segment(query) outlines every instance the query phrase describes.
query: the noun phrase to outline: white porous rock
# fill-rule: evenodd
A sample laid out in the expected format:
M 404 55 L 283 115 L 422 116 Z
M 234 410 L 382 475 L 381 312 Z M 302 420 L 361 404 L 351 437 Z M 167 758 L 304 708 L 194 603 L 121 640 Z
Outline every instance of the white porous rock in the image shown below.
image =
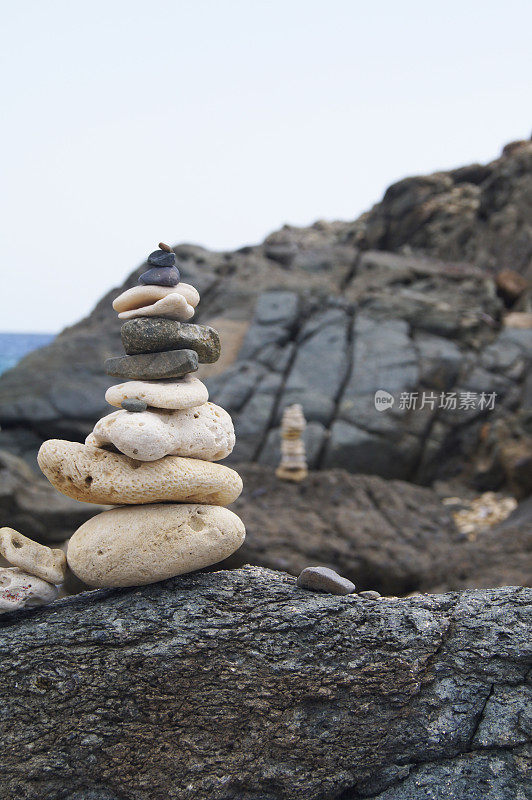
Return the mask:
M 230 416 L 224 409 L 212 403 L 206 403 L 191 409 L 173 410 L 152 409 L 137 413 L 130 413 L 125 410 L 116 411 L 99 420 L 85 443 L 100 446 L 113 445 L 117 450 L 133 459 L 144 461 L 154 461 L 170 455 L 216 461 L 227 457 L 233 450 L 235 443 L 234 427 Z
M 150 305 L 169 295 L 177 293 L 183 297 L 194 308 L 198 305 L 200 298 L 198 291 L 191 285 L 184 283 L 180 283 L 172 287 L 153 285 L 137 285 L 123 292 L 114 300 L 112 305 L 114 310 L 120 313 Z
M 182 295 L 174 292 L 159 300 L 150 305 L 144 306 L 119 313 L 118 318 L 124 320 L 141 317 L 162 317 L 170 319 L 178 320 L 183 322 L 191 319 L 194 315 L 194 307 L 190 305 Z
M 120 453 L 111 452 L 94 446 L 61 440 L 48 440 L 41 446 L 37 458 L 41 470 L 56 489 L 68 496 L 85 502 L 114 505 L 166 502 L 183 502 L 230 505 L 242 492 L 242 481 L 238 473 L 226 466 L 197 459 L 169 456 L 150 463 L 134 460 Z
M 139 399 L 147 403 L 150 407 L 175 410 L 191 408 L 202 405 L 208 401 L 208 389 L 200 380 L 189 373 L 182 378 L 171 380 L 148 381 L 134 380 L 111 386 L 105 394 L 106 401 L 111 405 L 120 407 L 123 401 L 129 398 Z
M 93 587 L 114 587 L 147 584 L 206 567 L 226 558 L 239 548 L 245 537 L 245 528 L 239 517 L 226 508 L 196 504 L 159 504 L 155 505 L 122 507 L 101 513 L 86 522 L 77 530 L 69 541 L 67 556 L 69 567 L 83 582 Z
M 45 581 L 58 585 L 64 581 L 66 570 L 66 560 L 64 552 L 38 543 L 10 528 L 5 527 L 0 529 L 0 554 L 12 565 L 21 569 L 30 574 L 38 577 Z
M 16 567 L 0 568 L 0 614 L 24 608 L 37 606 L 52 602 L 58 596 L 58 588 L 36 576 L 31 575 Z

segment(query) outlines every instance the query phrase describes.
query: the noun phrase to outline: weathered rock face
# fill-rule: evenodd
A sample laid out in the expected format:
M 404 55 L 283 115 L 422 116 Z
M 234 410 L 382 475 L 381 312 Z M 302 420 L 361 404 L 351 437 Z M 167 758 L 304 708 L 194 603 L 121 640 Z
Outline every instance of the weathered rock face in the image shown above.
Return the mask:
M 364 248 L 397 251 L 408 248 L 438 258 L 471 262 L 495 272 L 505 267 L 518 271 L 532 279 L 532 197 L 530 191 L 532 172 L 532 142 L 515 142 L 505 148 L 500 158 L 487 165 L 478 164 L 428 176 L 407 178 L 389 187 L 382 201 L 353 225 L 352 238 L 357 245 Z
M 188 576 L 138 589 L 100 591 L 61 601 L 47 608 L 7 616 L 0 622 L 2 737 L 0 784 L 3 796 L 31 800 L 96 798 L 100 800 L 159 800 L 208 797 L 214 800 L 272 800 L 279 798 L 413 800 L 485 797 L 489 800 L 524 800 L 530 794 L 529 714 L 530 692 L 525 679 L 530 667 L 531 591 L 515 588 L 420 597 L 403 601 L 320 594 L 297 588 L 292 577 L 255 568 Z
M 310 469 L 334 467 L 427 483 L 437 477 L 459 474 L 476 479 L 476 460 L 485 426 L 521 413 L 530 401 L 530 379 L 526 378 L 532 343 L 532 329 L 503 327 L 504 304 L 488 271 L 511 266 L 524 274 L 532 240 L 527 214 L 530 176 L 527 166 L 532 144 L 525 143 L 484 168 L 477 166 L 425 178 L 413 178 L 390 189 L 382 203 L 354 223 L 317 223 L 309 228 L 286 228 L 269 236 L 262 245 L 228 253 L 215 253 L 185 244 L 176 248 L 184 280 L 197 285 L 203 298 L 195 322 L 215 325 L 225 343 L 219 364 L 201 366 L 198 374 L 208 383 L 212 401 L 228 409 L 235 421 L 237 442 L 232 461 L 253 461 L 274 466 L 279 462 L 279 423 L 284 406 L 300 401 L 307 421 L 306 446 Z M 113 379 L 102 374 L 101 361 L 120 352 L 119 324 L 109 307 L 116 290 L 103 299 L 87 319 L 60 334 L 50 346 L 32 354 L 0 378 L 0 444 L 32 462 L 43 438 L 85 439 L 97 419 L 108 411 L 101 398 Z M 497 454 L 487 481 L 490 487 L 523 485 L 522 450 Z M 496 394 L 495 409 L 460 406 L 463 393 Z M 374 395 L 379 388 L 393 395 L 394 407 L 383 412 L 375 408 Z M 441 393 L 455 392 L 456 409 L 442 407 Z M 417 392 L 417 410 L 401 406 L 401 397 Z M 123 290 L 135 285 L 144 264 L 126 280 Z
M 532 556 L 532 509 L 530 500 L 521 504 L 505 522 L 470 537 L 457 530 L 448 507 L 440 502 L 440 496 L 433 490 L 396 480 L 385 480 L 376 476 L 352 475 L 342 470 L 325 470 L 311 474 L 302 484 L 296 485 L 277 480 L 270 469 L 255 465 L 238 465 L 245 488 L 233 507 L 246 525 L 246 543 L 223 565 L 232 568 L 248 563 L 298 574 L 309 565 L 329 566 L 354 582 L 359 590 L 376 590 L 384 594 L 404 595 L 414 591 L 443 591 L 511 585 L 530 585 Z

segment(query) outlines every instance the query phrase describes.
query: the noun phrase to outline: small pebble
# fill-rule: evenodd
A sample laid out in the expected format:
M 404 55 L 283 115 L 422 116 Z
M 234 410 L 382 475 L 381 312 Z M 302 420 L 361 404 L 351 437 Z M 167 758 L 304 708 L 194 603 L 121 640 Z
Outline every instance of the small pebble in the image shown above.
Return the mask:
M 152 266 L 159 267 L 174 267 L 176 264 L 176 258 L 175 254 L 171 250 L 170 252 L 163 250 L 156 250 L 151 253 L 146 261 Z
M 380 598 L 381 596 L 379 592 L 371 590 L 367 590 L 365 591 L 359 592 L 359 595 L 367 599 L 375 600 Z
M 177 286 L 180 281 L 180 273 L 176 266 L 172 266 L 170 267 L 153 267 L 140 275 L 137 283 L 144 285 L 155 285 L 171 287 Z
M 349 580 L 341 576 L 332 569 L 325 567 L 308 567 L 303 570 L 297 579 L 297 586 L 314 591 L 319 591 L 339 595 L 346 595 L 354 593 L 356 589 L 355 585 Z
M 142 400 L 135 398 L 128 398 L 123 400 L 121 404 L 121 408 L 129 412 L 138 413 L 145 411 L 147 408 L 147 403 Z

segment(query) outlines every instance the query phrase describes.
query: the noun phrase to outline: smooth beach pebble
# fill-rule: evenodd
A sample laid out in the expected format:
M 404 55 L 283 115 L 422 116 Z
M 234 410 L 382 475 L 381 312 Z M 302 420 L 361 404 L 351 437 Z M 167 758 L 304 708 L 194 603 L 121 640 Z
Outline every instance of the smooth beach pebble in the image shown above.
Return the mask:
M 139 413 L 144 412 L 147 408 L 147 403 L 142 400 L 135 398 L 127 398 L 122 401 L 121 406 L 125 411 L 133 413 Z
M 359 596 L 363 597 L 367 599 L 376 600 L 380 598 L 381 597 L 380 593 L 372 590 L 368 590 L 364 591 L 358 592 Z
M 183 377 L 171 380 L 145 381 L 132 380 L 109 387 L 105 395 L 105 399 L 110 405 L 120 407 L 125 399 L 132 398 L 139 399 L 151 407 L 165 409 L 185 409 L 201 405 L 207 402 L 209 398 L 207 387 L 196 377 L 189 373 Z
M 101 447 L 111 444 L 118 450 L 133 459 L 144 461 L 154 461 L 168 455 L 196 458 L 211 461 L 217 461 L 227 457 L 233 450 L 235 443 L 234 427 L 230 415 L 222 408 L 210 402 L 192 409 L 172 411 L 168 410 L 152 409 L 132 416 L 125 411 L 116 411 L 99 420 L 85 443 Z
M 0 529 L 0 553 L 11 565 L 52 584 L 58 584 L 63 582 L 66 570 L 66 562 L 65 555 L 62 550 L 54 549 L 38 543 L 10 528 L 5 527 Z
M 155 379 L 180 377 L 198 369 L 198 357 L 195 351 L 188 349 L 170 350 L 165 352 L 147 353 L 129 356 L 130 355 L 108 358 L 104 363 L 105 371 L 110 375 L 124 378 Z
M 87 521 L 77 530 L 69 541 L 67 557 L 70 568 L 81 580 L 93 587 L 114 587 L 147 584 L 206 567 L 226 558 L 239 548 L 245 537 L 245 528 L 239 517 L 226 508 L 193 504 L 166 504 L 125 507 L 104 512 Z
M 220 355 L 220 339 L 216 330 L 212 327 L 193 324 L 169 319 L 153 318 L 137 318 L 126 322 L 121 329 L 121 337 L 125 352 L 130 355 L 179 349 L 191 349 L 197 352 L 199 363 L 213 363 L 217 361 Z
M 341 576 L 330 568 L 317 566 L 305 568 L 300 574 L 297 580 L 297 586 L 314 591 L 319 591 L 339 595 L 346 595 L 354 593 L 356 589 L 355 585 L 349 580 Z
M 16 567 L 10 568 L 0 568 L 0 614 L 28 607 L 34 607 L 54 601 L 59 593 L 57 587 Z
M 172 250 L 160 249 L 152 252 L 148 257 L 147 262 L 156 267 L 173 267 L 176 263 L 176 257 Z
M 180 274 L 178 270 L 174 265 L 170 267 L 154 267 L 141 274 L 138 280 L 138 283 L 144 285 L 148 285 L 169 286 L 174 287 L 180 282 Z
M 41 447 L 37 456 L 40 469 L 56 489 L 69 497 L 86 502 L 115 505 L 166 502 L 179 502 L 202 503 L 225 506 L 233 502 L 242 492 L 242 481 L 238 473 L 226 466 L 196 459 L 167 456 L 157 461 L 145 462 L 134 460 L 120 453 L 112 453 L 94 446 L 60 440 L 47 440 Z
M 184 283 L 180 283 L 174 287 L 168 287 L 149 285 L 137 285 L 121 293 L 113 302 L 113 309 L 118 312 L 124 312 L 151 305 L 171 294 L 176 294 L 180 295 L 194 308 L 198 305 L 200 298 L 198 291 L 191 285 Z

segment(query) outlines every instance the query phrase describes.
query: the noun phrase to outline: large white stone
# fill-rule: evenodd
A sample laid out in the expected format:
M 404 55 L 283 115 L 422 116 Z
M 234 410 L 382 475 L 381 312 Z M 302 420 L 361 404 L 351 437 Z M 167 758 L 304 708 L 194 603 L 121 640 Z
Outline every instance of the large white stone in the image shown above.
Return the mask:
M 143 461 L 155 461 L 167 455 L 195 458 L 211 461 L 217 461 L 226 457 L 232 452 L 235 444 L 235 436 L 233 424 L 230 416 L 224 409 L 212 403 L 206 403 L 191 409 L 175 410 L 151 409 L 138 413 L 133 413 L 123 410 L 114 412 L 98 421 L 85 443 L 100 446 L 112 445 L 118 450 L 131 458 Z
M 111 452 L 94 446 L 61 440 L 47 440 L 41 447 L 38 454 L 39 466 L 52 485 L 62 493 L 77 500 L 99 504 L 138 504 L 164 502 L 180 502 L 230 505 L 242 492 L 242 481 L 238 473 L 226 466 L 192 458 L 169 456 L 150 463 L 134 460 L 120 453 Z
M 239 548 L 245 537 L 245 528 L 239 517 L 226 508 L 194 504 L 159 504 L 153 505 L 123 507 L 104 512 L 87 521 L 75 533 L 69 541 L 67 556 L 69 567 L 81 580 L 93 587 L 111 587 L 147 584 L 206 567 L 226 558 Z

